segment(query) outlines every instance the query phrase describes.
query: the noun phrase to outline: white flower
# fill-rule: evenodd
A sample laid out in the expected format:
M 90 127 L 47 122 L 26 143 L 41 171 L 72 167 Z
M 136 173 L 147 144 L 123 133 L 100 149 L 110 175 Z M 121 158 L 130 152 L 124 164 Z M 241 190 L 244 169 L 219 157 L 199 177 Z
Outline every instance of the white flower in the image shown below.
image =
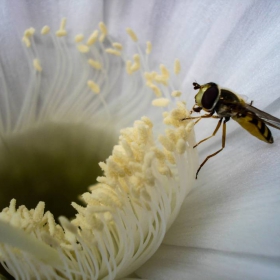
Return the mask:
M 280 248 L 279 239 L 280 230 L 279 217 L 279 132 L 272 130 L 276 142 L 272 145 L 267 145 L 254 138 L 232 121 L 228 123 L 227 141 L 225 150 L 207 163 L 200 172 L 195 188 L 187 197 L 179 215 L 167 234 L 161 247 L 151 259 L 136 272 L 139 277 L 152 279 L 279 279 L 280 272 L 279 261 Z M 214 81 L 254 100 L 255 106 L 279 117 L 279 64 L 278 45 L 280 34 L 279 3 L 270 2 L 222 3 L 218 1 L 193 3 L 163 1 L 159 4 L 151 1 L 145 4 L 141 1 L 122 5 L 118 2 L 108 2 L 94 6 L 91 1 L 85 1 L 61 7 L 63 15 L 53 12 L 53 31 L 58 23 L 58 17 L 67 16 L 69 28 L 67 38 L 82 32 L 88 35 L 93 33 L 94 22 L 105 21 L 112 36 L 122 42 L 126 42 L 122 33 L 128 25 L 136 30 L 139 38 L 151 39 L 154 57 L 149 62 L 166 63 L 171 74 L 171 64 L 176 57 L 180 58 L 185 78 L 181 100 L 186 100 L 189 108 L 193 105 L 193 91 L 190 86 L 195 79 L 201 83 Z M 56 93 L 50 85 L 48 93 L 54 95 L 55 106 L 48 108 L 48 116 L 61 121 L 61 115 L 66 116 L 69 122 L 77 121 L 76 112 L 82 112 L 79 121 L 91 123 L 104 122 L 109 111 L 112 118 L 107 124 L 119 128 L 129 126 L 143 115 L 148 115 L 153 121 L 156 135 L 163 130 L 157 108 L 148 111 L 152 99 L 147 95 L 133 96 L 127 101 L 128 92 L 121 91 L 122 83 L 117 89 L 123 93 L 121 97 L 110 94 L 105 99 L 105 106 L 102 100 L 89 104 L 98 104 L 99 116 L 93 108 L 84 111 L 85 99 L 80 99 L 79 110 L 65 112 L 64 98 L 58 99 L 65 94 L 64 86 L 66 82 L 75 86 L 83 91 L 87 86 L 98 93 L 98 82 L 93 79 L 70 80 L 68 73 L 84 75 L 83 69 L 78 62 L 66 69 L 66 64 L 73 55 L 72 50 L 62 44 L 56 46 L 59 62 L 50 55 L 47 43 L 35 38 L 34 44 L 42 58 L 36 56 L 36 51 L 29 53 L 29 64 L 32 60 L 39 74 L 22 66 L 25 60 L 18 60 L 19 52 L 8 51 L 2 58 L 2 68 L 6 79 L 2 79 L 2 104 L 10 102 L 8 108 L 5 104 L 1 114 L 5 129 L 8 122 L 4 116 L 11 115 L 10 129 L 16 124 L 17 112 L 22 105 L 21 92 L 33 93 L 23 97 L 29 110 L 18 127 L 24 129 L 24 125 L 34 121 L 34 109 L 26 96 L 38 98 L 34 94 L 40 81 L 45 89 L 43 72 L 49 69 L 56 69 L 60 79 L 56 81 Z M 44 9 L 34 4 L 28 7 L 22 4 L 15 6 L 6 1 L 5 13 L 15 20 L 21 35 L 26 27 L 26 16 L 18 16 L 28 12 L 36 29 L 50 21 L 50 15 L 45 14 L 56 7 L 56 3 L 44 3 Z M 196 127 L 197 139 L 203 139 L 211 134 L 216 124 L 210 120 L 203 120 Z M 200 160 L 221 146 L 218 135 L 200 146 Z M 60 219 L 66 231 L 65 246 L 73 242 L 77 229 L 72 227 L 66 219 Z M 41 239 L 57 248 L 56 238 L 34 232 L 28 237 L 36 235 L 42 248 L 42 252 L 46 252 Z M 136 55 L 133 62 L 134 46 L 127 44 L 124 54 L 132 61 L 128 68 L 138 69 Z M 26 210 L 21 209 L 24 218 L 14 215 L 11 224 L 25 226 L 24 221 L 30 219 Z M 30 252 L 20 244 L 11 244 L 21 248 L 26 256 L 38 256 L 40 249 L 33 251 L 34 246 L 28 246 Z M 93 221 L 95 226 L 110 222 L 116 216 L 107 214 Z M 35 223 L 39 226 L 43 207 L 41 203 L 32 214 Z M 13 49 L 19 39 L 12 36 L 9 28 L 6 38 L 11 39 L 2 48 L 8 44 L 8 49 Z M 87 261 L 78 262 L 71 256 L 76 269 L 89 271 Z M 130 92 L 134 93 L 139 81 L 122 77 L 122 81 L 132 83 Z M 151 131 L 142 123 L 137 122 L 138 130 Z M 125 97 L 120 108 L 115 105 L 116 98 Z M 153 253 L 157 246 L 152 246 L 151 252 L 143 255 L 142 261 Z M 8 101 L 3 98 L 5 90 L 12 93 Z M 27 83 L 30 72 L 37 76 L 33 81 Z M 60 68 L 48 68 L 47 64 L 57 63 Z M 13 243 L 20 232 L 7 229 L 14 234 Z M 139 266 L 132 260 L 132 272 Z M 12 74 L 6 73 L 11 63 L 13 68 Z M 86 52 L 87 47 L 79 47 L 79 51 Z M 178 170 L 180 175 L 187 169 L 184 164 L 183 170 Z M 43 93 L 37 101 L 48 97 Z M 87 215 L 81 214 L 81 219 L 87 220 Z M 180 184 L 184 184 L 191 181 L 179 180 Z M 117 208 L 118 200 L 112 199 L 110 206 L 115 201 Z M 15 211 L 13 202 L 9 212 Z M 56 228 L 57 232 L 62 236 L 61 228 Z M 90 200 L 89 195 L 84 195 L 85 200 Z M 87 54 L 82 53 L 79 62 Z M 33 228 L 27 228 L 26 232 L 32 232 Z M 8 59 L 16 55 L 17 60 Z M 113 63 L 119 68 L 117 59 Z M 118 276 L 125 276 L 127 270 Z M 111 140 L 117 135 L 114 131 Z M 6 90 L 3 81 L 8 85 Z M 169 181 L 168 186 L 175 184 Z

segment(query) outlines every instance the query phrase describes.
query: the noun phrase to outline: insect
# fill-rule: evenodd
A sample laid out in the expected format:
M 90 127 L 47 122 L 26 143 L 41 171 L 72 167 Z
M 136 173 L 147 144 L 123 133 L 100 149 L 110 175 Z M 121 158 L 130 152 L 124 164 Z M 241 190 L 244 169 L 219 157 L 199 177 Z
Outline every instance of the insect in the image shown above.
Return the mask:
M 273 143 L 273 138 L 271 132 L 267 126 L 268 125 L 280 130 L 280 119 L 275 117 L 252 106 L 252 101 L 249 105 L 242 97 L 227 89 L 220 88 L 217 84 L 212 82 L 202 85 L 195 82 L 193 85 L 195 90 L 199 89 L 199 91 L 195 97 L 195 104 L 192 109 L 191 113 L 193 111 L 198 113 L 203 110 L 209 113 L 201 116 L 185 118 L 181 120 L 197 119 L 195 124 L 199 122 L 203 118 L 215 118 L 219 119 L 218 123 L 212 135 L 198 142 L 193 148 L 197 147 L 198 145 L 216 135 L 217 132 L 223 123 L 222 140 L 222 148 L 206 157 L 199 167 L 196 173 L 196 180 L 200 170 L 210 158 L 216 155 L 224 149 L 226 140 L 226 124 L 231 118 L 237 122 L 252 135 L 265 142 L 271 144 Z

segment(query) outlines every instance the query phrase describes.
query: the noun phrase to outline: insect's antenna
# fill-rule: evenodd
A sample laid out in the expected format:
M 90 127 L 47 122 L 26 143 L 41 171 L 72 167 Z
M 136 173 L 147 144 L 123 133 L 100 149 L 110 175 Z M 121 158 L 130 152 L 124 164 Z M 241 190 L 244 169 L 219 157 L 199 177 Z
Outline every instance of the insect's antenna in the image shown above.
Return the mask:
M 200 84 L 199 84 L 196 82 L 194 82 L 193 85 L 195 90 L 198 89 L 202 88 L 201 87 Z

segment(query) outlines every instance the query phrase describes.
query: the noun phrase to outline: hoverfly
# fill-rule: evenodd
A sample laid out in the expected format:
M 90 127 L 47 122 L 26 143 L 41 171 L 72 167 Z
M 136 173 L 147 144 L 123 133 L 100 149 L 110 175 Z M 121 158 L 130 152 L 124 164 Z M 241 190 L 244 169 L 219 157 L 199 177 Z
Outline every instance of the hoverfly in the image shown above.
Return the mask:
M 199 92 L 195 95 L 195 104 L 192 109 L 192 111 L 200 113 L 201 109 L 209 113 L 198 117 L 188 117 L 181 120 L 193 119 L 197 119 L 195 124 L 203 118 L 215 118 L 219 119 L 218 123 L 212 135 L 198 142 L 193 148 L 197 147 L 198 145 L 214 136 L 215 135 L 223 122 L 222 143 L 222 147 L 214 153 L 207 156 L 198 169 L 196 173 L 196 180 L 199 172 L 208 159 L 216 155 L 224 149 L 226 140 L 226 124 L 231 118 L 237 122 L 246 130 L 251 134 L 264 142 L 272 144 L 273 142 L 273 137 L 267 125 L 271 126 L 277 129 L 280 129 L 280 119 L 275 117 L 252 106 L 252 102 L 249 104 L 240 96 L 227 89 L 220 88 L 218 85 L 212 82 L 202 85 L 195 82 L 193 85 L 195 90 L 199 88 Z

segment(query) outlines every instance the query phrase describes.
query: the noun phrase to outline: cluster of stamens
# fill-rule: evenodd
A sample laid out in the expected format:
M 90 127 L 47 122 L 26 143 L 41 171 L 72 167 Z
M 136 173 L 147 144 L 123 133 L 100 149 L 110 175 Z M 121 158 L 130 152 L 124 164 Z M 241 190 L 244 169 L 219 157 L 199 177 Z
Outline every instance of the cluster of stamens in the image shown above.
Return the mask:
M 52 214 L 48 211 L 44 213 L 44 203 L 40 202 L 35 209 L 28 210 L 25 206 L 16 207 L 16 200 L 12 200 L 9 206 L 0 213 L 2 228 L 8 234 L 0 237 L 0 259 L 3 266 L 16 278 L 28 279 L 24 276 L 64 279 L 100 279 L 107 276 L 109 279 L 124 276 L 136 269 L 150 257 L 160 245 L 166 231 L 174 220 L 186 195 L 190 191 L 194 177 L 195 152 L 192 148 L 194 143 L 192 131 L 193 122 L 181 122 L 188 114 L 184 102 L 177 102 L 177 107 L 169 112 L 164 112 L 164 123 L 167 128 L 160 136 L 155 135 L 152 121 L 147 117 L 143 117 L 134 123 L 133 127 L 124 128 L 120 132 L 119 143 L 114 148 L 111 156 L 104 162 L 99 163 L 104 175 L 96 179 L 98 183 L 90 187 L 89 192 L 82 194 L 83 205 L 73 202 L 72 205 L 77 211 L 76 217 L 71 221 L 64 217 L 59 217 L 60 225 L 56 223 Z M 130 76 L 138 71 L 146 83 L 142 86 L 155 94 L 156 98 L 152 101 L 152 105 L 162 107 L 171 106 L 173 97 L 180 97 L 181 93 L 172 83 L 170 71 L 161 63 L 159 72 L 146 70 L 143 53 L 137 53 L 124 67 Z M 96 71 L 104 74 L 105 69 L 103 61 L 89 56 L 95 44 L 111 44 L 103 50 L 102 55 L 111 55 L 124 58 L 122 44 L 112 41 L 104 23 L 99 23 L 99 30 L 95 30 L 86 41 L 83 34 L 76 35 L 74 40 L 78 51 L 87 57 L 87 64 Z M 94 79 L 87 79 L 86 84 L 90 91 L 101 96 L 101 103 L 109 110 L 108 104 L 104 101 L 106 85 Z M 25 32 L 22 41 L 28 49 L 32 47 L 35 28 L 30 28 Z M 59 29 L 55 34 L 59 38 L 67 36 L 66 19 L 63 19 Z M 44 67 L 36 56 L 33 60 L 33 66 L 37 73 L 43 73 Z M 21 242 L 8 237 L 13 228 L 17 231 Z M 127 33 L 134 42 L 138 42 L 137 36 L 132 29 L 128 28 Z M 178 75 L 180 71 L 180 63 L 177 59 L 174 65 L 174 74 Z M 50 28 L 46 25 L 41 31 L 42 35 L 50 34 Z M 28 244 L 38 249 L 29 251 L 23 244 L 28 240 Z M 147 42 L 146 56 L 150 54 L 152 49 L 151 43 Z

